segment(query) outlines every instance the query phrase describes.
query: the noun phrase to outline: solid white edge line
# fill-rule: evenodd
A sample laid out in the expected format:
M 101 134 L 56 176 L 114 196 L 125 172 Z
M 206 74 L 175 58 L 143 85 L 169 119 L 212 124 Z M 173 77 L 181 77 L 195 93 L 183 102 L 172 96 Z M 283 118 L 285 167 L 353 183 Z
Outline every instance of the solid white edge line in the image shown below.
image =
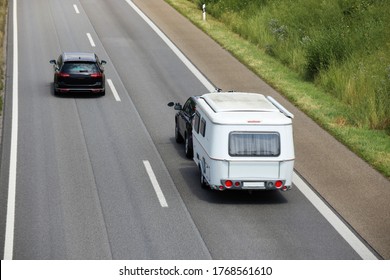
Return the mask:
M 107 82 L 113 94 L 116 101 L 118 102 L 122 101 L 121 100 L 117 91 L 111 79 L 107 79 Z
M 332 211 L 309 187 L 294 171 L 293 178 L 293 182 L 306 197 L 320 212 L 356 252 L 364 259 L 377 259 L 376 257 L 356 236 Z M 215 88 L 210 82 L 182 53 L 152 21 L 130 0 L 125 0 L 141 17 L 161 38 L 182 61 L 199 80 L 211 93 Z
M 73 5 L 73 6 L 76 13 L 76 14 L 80 14 L 80 12 L 76 4 Z
M 149 177 L 157 196 L 161 206 L 164 207 L 168 207 L 168 205 L 162 191 L 154 173 L 149 161 L 147 160 L 143 160 L 143 163 Z
M 346 241 L 360 256 L 363 260 L 376 260 L 378 259 L 362 242 L 344 223 L 318 196 L 301 178 L 295 171 L 293 174 L 293 183 L 325 218 L 334 228 Z
M 18 126 L 18 39 L 17 35 L 18 30 L 17 21 L 17 1 L 13 0 L 13 87 L 12 92 L 13 96 L 12 101 L 11 142 L 10 153 L 9 177 L 8 186 L 7 211 L 4 250 L 4 260 L 12 260 L 13 256 L 14 231 L 15 219 L 15 207 L 16 185 L 17 161 Z
M 206 88 L 208 91 L 213 92 L 215 89 L 215 87 L 188 59 L 173 43 L 147 16 L 130 0 L 125 0 L 141 17 L 157 34 L 166 44 L 177 56 L 186 66 L 201 82 Z
M 86 33 L 87 36 L 92 47 L 95 47 L 96 46 L 92 37 L 90 33 Z

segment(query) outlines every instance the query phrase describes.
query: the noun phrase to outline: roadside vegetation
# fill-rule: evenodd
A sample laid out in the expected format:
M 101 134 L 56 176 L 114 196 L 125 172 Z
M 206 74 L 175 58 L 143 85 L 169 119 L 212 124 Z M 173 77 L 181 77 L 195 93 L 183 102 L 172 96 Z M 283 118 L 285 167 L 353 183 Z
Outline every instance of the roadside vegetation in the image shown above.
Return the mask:
M 6 0 L 0 0 L 0 116 L 2 113 L 3 98 L 4 84 L 4 72 L 5 68 L 4 45 L 6 21 L 7 9 L 7 5 L 8 1 Z
M 332 0 L 326 1 L 302 0 L 165 0 L 208 34 L 256 73 L 337 138 L 388 178 L 390 178 L 390 18 L 390 2 L 386 0 Z M 204 2 L 207 8 L 207 22 L 202 21 L 201 8 Z

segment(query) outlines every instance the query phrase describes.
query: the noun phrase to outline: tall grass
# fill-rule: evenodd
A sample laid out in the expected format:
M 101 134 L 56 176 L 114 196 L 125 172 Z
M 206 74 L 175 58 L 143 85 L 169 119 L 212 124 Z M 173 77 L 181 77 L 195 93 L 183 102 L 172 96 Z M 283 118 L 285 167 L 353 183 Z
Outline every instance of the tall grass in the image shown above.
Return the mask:
M 329 0 L 325 1 L 307 0 L 191 0 L 199 5 L 206 3 L 208 12 L 222 21 L 234 31 L 299 74 L 301 78 L 313 82 L 352 108 L 348 121 L 350 125 L 390 131 L 390 0 Z

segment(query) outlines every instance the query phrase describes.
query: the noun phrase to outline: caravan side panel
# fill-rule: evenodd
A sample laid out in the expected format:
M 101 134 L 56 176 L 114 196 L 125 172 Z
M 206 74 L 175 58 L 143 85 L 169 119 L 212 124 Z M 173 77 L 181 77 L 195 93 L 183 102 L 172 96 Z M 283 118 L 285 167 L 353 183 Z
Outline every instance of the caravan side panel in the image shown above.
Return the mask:
M 294 166 L 294 160 L 289 160 L 291 161 L 285 161 L 280 163 L 280 178 L 284 178 L 286 181 L 285 185 L 288 186 L 292 186 L 292 178 Z

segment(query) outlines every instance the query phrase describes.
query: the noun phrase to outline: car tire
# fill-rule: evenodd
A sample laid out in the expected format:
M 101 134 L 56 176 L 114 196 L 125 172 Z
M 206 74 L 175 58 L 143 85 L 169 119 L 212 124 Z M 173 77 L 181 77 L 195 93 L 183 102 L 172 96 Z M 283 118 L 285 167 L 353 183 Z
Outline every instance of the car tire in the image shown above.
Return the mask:
M 184 141 L 184 140 L 179 131 L 178 125 L 176 123 L 175 126 L 175 137 L 176 143 L 183 143 Z
M 193 157 L 193 151 L 192 142 L 187 135 L 186 133 L 185 138 L 185 154 L 188 159 L 192 159 Z

